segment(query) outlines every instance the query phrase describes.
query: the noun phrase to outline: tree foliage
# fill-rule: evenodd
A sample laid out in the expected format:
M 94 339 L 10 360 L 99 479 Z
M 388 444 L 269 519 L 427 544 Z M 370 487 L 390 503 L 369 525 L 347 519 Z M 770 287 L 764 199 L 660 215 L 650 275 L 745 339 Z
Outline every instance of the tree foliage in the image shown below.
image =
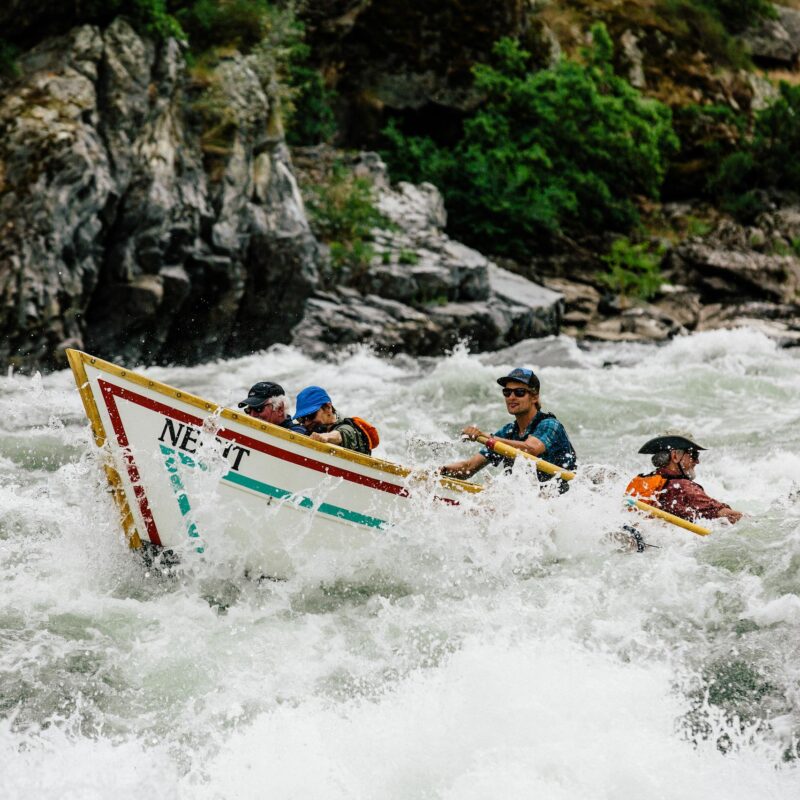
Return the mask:
M 756 115 L 752 135 L 741 143 L 740 149 L 723 160 L 717 173 L 710 183 L 710 190 L 721 197 L 724 207 L 744 220 L 749 220 L 765 208 L 764 196 L 767 190 L 774 189 L 800 193 L 800 87 L 781 82 L 779 95 L 773 103 Z
M 19 51 L 17 47 L 3 38 L 0 38 L 0 80 L 4 77 L 14 77 L 18 74 L 19 70 L 16 60 L 19 55 Z
M 294 49 L 289 64 L 287 76 L 292 95 L 290 105 L 287 109 L 287 141 L 293 145 L 311 145 L 328 142 L 333 138 L 336 131 L 336 122 L 333 106 L 336 97 L 335 92 L 326 87 L 322 74 L 310 63 L 311 49 L 305 42 L 300 42 Z
M 441 147 L 428 137 L 406 137 L 393 125 L 385 131 L 391 146 L 386 155 L 394 177 L 431 181 L 441 187 L 449 209 L 452 229 L 468 241 L 478 241 L 493 251 L 519 255 L 548 234 L 629 230 L 638 220 L 636 197 L 657 197 L 664 176 L 668 155 L 678 148 L 669 109 L 657 101 L 647 99 L 612 71 L 613 46 L 604 25 L 593 27 L 593 46 L 584 53 L 584 64 L 564 59 L 551 69 L 531 71 L 530 56 L 515 40 L 501 39 L 494 48 L 495 62 L 474 67 L 476 88 L 486 97 L 479 109 L 465 120 L 462 137 L 455 147 Z

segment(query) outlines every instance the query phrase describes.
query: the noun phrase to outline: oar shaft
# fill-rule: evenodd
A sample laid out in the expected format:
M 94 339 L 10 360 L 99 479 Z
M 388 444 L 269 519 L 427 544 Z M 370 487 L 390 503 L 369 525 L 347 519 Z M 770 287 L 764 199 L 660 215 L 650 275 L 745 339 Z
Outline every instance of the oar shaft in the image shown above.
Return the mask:
M 491 449 L 495 452 L 509 458 L 514 458 L 518 456 L 534 461 L 538 469 L 548 474 L 557 475 L 563 479 L 569 481 L 575 477 L 575 473 L 553 464 L 528 453 L 522 450 L 502 442 L 495 442 Z M 475 438 L 482 444 L 487 444 L 489 437 L 479 436 Z
M 701 536 L 705 536 L 710 534 L 711 530 L 703 527 L 670 513 L 629 496 L 624 499 L 629 506 L 633 506 L 654 516 L 658 517 Z

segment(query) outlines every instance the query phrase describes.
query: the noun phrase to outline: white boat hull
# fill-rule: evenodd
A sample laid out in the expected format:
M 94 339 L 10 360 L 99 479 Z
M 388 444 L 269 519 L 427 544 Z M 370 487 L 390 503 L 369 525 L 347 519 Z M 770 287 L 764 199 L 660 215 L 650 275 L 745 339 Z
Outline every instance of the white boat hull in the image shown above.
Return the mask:
M 459 495 L 480 490 L 476 485 L 444 479 L 431 491 L 431 481 L 414 481 L 406 468 L 320 442 L 238 413 L 75 350 L 67 352 L 98 445 L 103 448 L 105 469 L 121 512 L 123 526 L 132 548 L 146 542 L 181 553 L 194 551 L 223 559 L 245 553 L 249 563 L 272 576 L 290 575 L 297 551 L 331 553 L 362 546 L 387 531 L 407 512 L 415 486 L 429 494 L 432 502 L 457 503 Z

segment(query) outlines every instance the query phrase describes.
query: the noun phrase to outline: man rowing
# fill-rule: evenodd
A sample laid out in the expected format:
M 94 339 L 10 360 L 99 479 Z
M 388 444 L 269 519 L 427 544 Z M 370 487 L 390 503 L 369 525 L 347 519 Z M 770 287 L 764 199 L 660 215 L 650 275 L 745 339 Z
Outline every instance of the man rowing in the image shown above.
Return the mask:
M 505 471 L 510 471 L 514 460 L 492 452 L 495 444 L 502 443 L 571 471 L 575 469 L 577 462 L 576 453 L 562 424 L 553 414 L 542 411 L 539 398 L 540 381 L 531 369 L 518 367 L 496 381 L 502 388 L 507 411 L 516 418 L 489 437 L 473 424 L 462 429 L 462 436 L 473 441 L 479 437 L 488 437 L 487 446 L 470 458 L 443 466 L 439 472 L 446 477 L 469 478 L 489 463 L 496 465 L 503 463 Z M 537 469 L 538 480 L 543 482 L 550 480 L 553 476 Z M 568 484 L 559 477 L 559 492 L 568 490 Z
M 694 481 L 696 467 L 700 459 L 700 451 L 707 449 L 694 443 L 690 437 L 680 434 L 666 434 L 649 440 L 640 448 L 639 453 L 650 454 L 655 471 L 635 476 L 628 485 L 626 493 L 649 504 L 687 520 L 727 518 L 731 523 L 736 523 L 742 517 L 742 513 L 734 510 L 728 505 L 710 497 L 699 484 Z

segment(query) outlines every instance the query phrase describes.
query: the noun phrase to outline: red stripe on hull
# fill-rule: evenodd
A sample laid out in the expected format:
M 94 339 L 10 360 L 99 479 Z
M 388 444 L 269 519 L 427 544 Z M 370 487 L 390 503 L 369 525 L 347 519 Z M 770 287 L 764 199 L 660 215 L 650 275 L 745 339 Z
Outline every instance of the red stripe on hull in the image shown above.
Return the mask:
M 130 481 L 144 521 L 149 541 L 155 545 L 161 546 L 161 541 L 153 515 L 143 487 L 140 482 L 140 474 L 131 451 L 114 395 L 116 394 L 114 385 L 100 379 L 98 381 L 107 410 L 119 444 L 122 449 L 123 457 Z

